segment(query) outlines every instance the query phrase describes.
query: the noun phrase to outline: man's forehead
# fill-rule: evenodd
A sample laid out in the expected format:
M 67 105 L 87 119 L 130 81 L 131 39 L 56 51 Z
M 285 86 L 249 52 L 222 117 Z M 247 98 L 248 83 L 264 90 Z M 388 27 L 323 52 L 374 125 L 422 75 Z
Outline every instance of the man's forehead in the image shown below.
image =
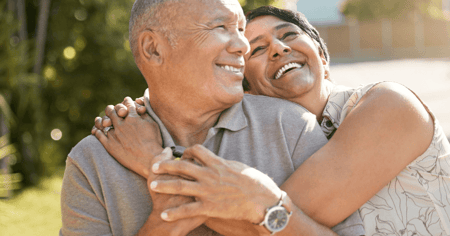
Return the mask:
M 237 0 L 196 0 L 202 3 L 201 9 L 197 9 L 196 13 L 200 21 L 207 21 L 202 23 L 213 21 L 234 21 L 241 22 L 245 23 L 245 16 L 243 12 L 242 8 Z

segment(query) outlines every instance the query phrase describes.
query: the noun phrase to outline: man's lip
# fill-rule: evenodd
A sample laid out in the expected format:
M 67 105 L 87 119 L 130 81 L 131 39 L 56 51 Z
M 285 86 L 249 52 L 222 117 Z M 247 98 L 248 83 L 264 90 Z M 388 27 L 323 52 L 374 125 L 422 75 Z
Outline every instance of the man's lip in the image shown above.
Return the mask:
M 277 69 L 278 70 L 275 70 L 271 77 L 268 78 L 272 78 L 270 79 L 275 80 L 275 78 L 278 72 L 282 68 L 286 65 L 288 65 L 290 63 L 296 63 L 301 65 L 303 66 L 299 69 L 301 69 L 306 65 L 306 61 L 288 61 L 290 62 L 286 62 L 280 65 Z M 284 73 L 283 75 L 279 78 L 283 77 Z M 297 67 L 296 69 L 298 69 Z
M 242 74 L 244 71 L 244 64 L 240 64 L 226 63 L 217 63 L 215 64 L 219 67 L 223 67 L 227 66 L 232 67 L 236 69 L 239 69 Z
M 216 65 L 221 66 L 231 66 L 236 68 L 240 68 L 244 67 L 245 64 L 241 63 L 216 63 Z

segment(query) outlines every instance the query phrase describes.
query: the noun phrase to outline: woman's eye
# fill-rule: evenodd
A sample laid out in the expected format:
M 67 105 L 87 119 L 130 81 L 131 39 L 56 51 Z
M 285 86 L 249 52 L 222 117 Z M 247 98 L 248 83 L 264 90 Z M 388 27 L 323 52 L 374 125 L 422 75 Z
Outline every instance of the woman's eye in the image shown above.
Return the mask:
M 255 48 L 252 52 L 250 56 L 252 56 L 264 49 L 264 47 L 260 46 L 256 48 Z
M 283 35 L 281 38 L 281 40 L 283 40 L 291 36 L 294 36 L 299 34 L 296 32 L 290 31 L 292 32 L 288 32 L 284 34 Z

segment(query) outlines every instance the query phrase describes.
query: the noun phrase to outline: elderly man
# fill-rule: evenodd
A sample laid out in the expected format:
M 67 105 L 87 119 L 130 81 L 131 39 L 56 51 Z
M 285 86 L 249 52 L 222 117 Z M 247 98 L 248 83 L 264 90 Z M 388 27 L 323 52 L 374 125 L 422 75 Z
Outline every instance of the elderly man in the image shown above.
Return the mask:
M 272 177 L 276 184 L 280 185 L 312 154 L 325 144 L 326 140 L 314 117 L 304 109 L 292 103 L 273 98 L 244 95 L 242 85 L 244 62 L 243 56 L 250 48 L 244 36 L 245 18 L 237 0 L 136 0 L 132 10 L 130 24 L 130 43 L 137 65 L 147 82 L 151 100 L 146 99 L 146 108 L 161 130 L 163 146 L 175 149 L 201 144 L 223 159 L 238 161 L 254 167 Z M 152 179 L 158 178 L 142 168 L 143 172 L 136 174 L 114 160 L 94 136 L 88 136 L 72 149 L 67 160 L 61 196 L 63 226 L 59 235 L 186 235 L 216 235 L 215 230 L 226 234 L 232 225 L 228 220 L 228 229 L 216 221 L 200 217 L 169 222 L 161 219 L 161 213 L 164 209 L 195 200 L 187 197 L 158 194 L 148 190 L 147 181 L 142 176 Z M 126 117 L 135 123 L 129 127 L 131 134 L 120 133 L 119 126 L 126 123 L 116 116 L 113 120 L 117 127 L 107 135 L 112 142 L 120 136 L 145 135 L 142 131 L 149 128 L 148 116 Z M 310 220 L 306 219 L 301 226 L 303 232 L 314 232 L 318 235 L 332 235 L 333 231 Z M 352 221 L 338 229 L 344 235 L 359 235 Z M 162 152 L 162 148 L 158 146 L 144 146 L 154 156 Z M 114 109 L 110 107 L 107 115 L 115 117 Z M 275 206 L 280 195 L 274 194 Z M 129 150 L 137 151 L 134 147 L 128 146 Z M 103 140 L 104 145 L 108 145 L 108 141 Z M 127 151 L 125 146 L 122 153 Z

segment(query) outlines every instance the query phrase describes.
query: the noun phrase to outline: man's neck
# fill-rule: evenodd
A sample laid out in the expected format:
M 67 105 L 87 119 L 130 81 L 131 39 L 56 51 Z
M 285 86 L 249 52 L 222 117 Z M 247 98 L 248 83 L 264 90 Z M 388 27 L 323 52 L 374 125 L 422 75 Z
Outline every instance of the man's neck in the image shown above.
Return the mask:
M 199 109 L 191 109 L 188 107 L 181 107 L 180 104 L 172 104 L 158 100 L 157 96 L 151 96 L 150 103 L 153 110 L 162 122 L 172 137 L 176 145 L 188 147 L 198 144 L 203 144 L 206 139 L 208 132 L 217 122 L 221 113 L 224 109 L 206 112 Z

